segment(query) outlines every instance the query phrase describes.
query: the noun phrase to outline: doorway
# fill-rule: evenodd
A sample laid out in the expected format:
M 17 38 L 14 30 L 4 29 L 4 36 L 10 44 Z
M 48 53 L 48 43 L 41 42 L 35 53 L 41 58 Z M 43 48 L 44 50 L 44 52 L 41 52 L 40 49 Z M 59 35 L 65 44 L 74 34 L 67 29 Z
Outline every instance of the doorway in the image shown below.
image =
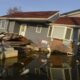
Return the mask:
M 19 35 L 25 36 L 27 28 L 27 25 L 23 24 L 21 25 L 20 26 Z

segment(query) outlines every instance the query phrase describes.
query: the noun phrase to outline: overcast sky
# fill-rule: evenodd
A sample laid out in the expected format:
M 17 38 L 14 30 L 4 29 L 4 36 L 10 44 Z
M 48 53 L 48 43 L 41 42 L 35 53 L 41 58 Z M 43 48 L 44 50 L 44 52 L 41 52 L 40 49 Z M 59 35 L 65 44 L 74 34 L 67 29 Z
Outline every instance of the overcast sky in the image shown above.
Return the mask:
M 0 0 L 0 16 L 3 15 L 5 15 L 8 9 L 11 8 L 16 7 L 21 8 L 22 11 L 56 11 L 54 10 L 58 11 L 62 12 L 61 13 L 73 10 L 80 9 L 80 0 Z

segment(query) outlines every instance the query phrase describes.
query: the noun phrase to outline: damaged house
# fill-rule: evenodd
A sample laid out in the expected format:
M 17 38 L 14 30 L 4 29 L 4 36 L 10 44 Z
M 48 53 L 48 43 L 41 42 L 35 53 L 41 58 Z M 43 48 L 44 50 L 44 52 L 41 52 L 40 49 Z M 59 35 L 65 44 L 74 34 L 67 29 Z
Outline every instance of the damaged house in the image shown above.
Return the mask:
M 41 43 L 45 43 L 47 44 L 50 40 L 51 42 L 51 38 L 50 34 L 51 36 L 51 31 L 52 27 L 51 26 L 51 22 L 55 21 L 58 17 L 59 19 L 59 12 L 57 11 L 42 11 L 38 12 L 19 12 L 8 15 L 2 16 L 0 19 L 1 19 L 0 22 L 0 26 L 2 30 L 0 31 L 3 32 L 1 31 L 11 33 L 16 33 L 20 35 L 24 36 L 31 40 L 35 43 L 39 45 L 40 47 L 41 45 Z
M 0 30 L 4 32 L 12 33 L 16 33 L 20 35 L 24 36 L 31 40 L 35 43 L 40 47 L 45 47 L 49 45 L 50 45 L 51 49 L 54 50 L 58 50 L 65 53 L 69 53 L 71 54 L 73 53 L 72 48 L 73 44 L 72 46 L 73 41 L 76 41 L 78 33 L 78 30 L 80 26 L 80 18 L 78 17 L 72 17 L 72 18 L 64 16 L 63 17 L 61 16 L 60 18 L 60 15 L 58 11 L 41 11 L 39 12 L 19 12 L 7 15 L 5 15 L 1 17 L 0 18 Z

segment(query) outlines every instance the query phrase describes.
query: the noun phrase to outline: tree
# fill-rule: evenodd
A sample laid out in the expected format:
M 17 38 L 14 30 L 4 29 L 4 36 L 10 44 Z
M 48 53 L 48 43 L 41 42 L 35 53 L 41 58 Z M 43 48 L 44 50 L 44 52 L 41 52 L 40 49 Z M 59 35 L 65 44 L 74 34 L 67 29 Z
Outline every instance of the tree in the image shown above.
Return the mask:
M 14 8 L 10 8 L 7 10 L 7 14 L 13 14 L 11 13 L 21 12 L 22 11 L 20 7 L 12 7 Z

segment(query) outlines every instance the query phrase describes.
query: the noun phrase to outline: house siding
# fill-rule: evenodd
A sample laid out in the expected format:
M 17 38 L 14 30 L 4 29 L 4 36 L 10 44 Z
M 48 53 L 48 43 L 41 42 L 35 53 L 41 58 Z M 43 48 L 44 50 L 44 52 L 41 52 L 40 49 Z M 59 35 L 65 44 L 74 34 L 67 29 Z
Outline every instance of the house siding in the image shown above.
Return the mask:
M 10 33 L 14 33 L 15 21 L 9 21 L 9 25 L 8 32 Z
M 14 30 L 11 31 L 14 31 L 14 33 L 18 33 L 19 35 L 20 25 L 25 24 L 27 28 L 26 29 L 25 37 L 33 41 L 34 43 L 36 43 L 36 44 L 41 44 L 41 42 L 42 40 L 50 41 L 51 39 L 50 37 L 47 37 L 47 34 L 48 34 L 48 28 L 50 27 L 48 25 L 44 25 L 42 26 L 41 33 L 37 33 L 36 30 L 38 24 L 36 24 L 34 23 L 34 24 L 31 23 L 25 23 L 25 22 L 21 23 L 20 22 L 16 22 L 15 27 L 14 27 Z M 34 25 L 35 24 L 35 25 Z M 40 25 L 40 24 L 39 25 Z M 41 25 L 42 25 L 42 24 Z
M 53 29 L 52 38 L 63 39 L 64 38 L 65 30 L 66 26 L 57 25 L 53 25 Z
M 19 35 L 20 25 L 20 24 L 16 22 L 15 25 L 13 32 L 16 33 L 18 33 Z
M 26 34 L 27 38 L 33 40 L 31 41 L 39 43 L 43 40 L 49 41 L 50 39 L 50 37 L 47 37 L 48 30 L 48 26 L 46 27 L 42 27 L 41 33 L 37 33 L 36 31 L 36 27 L 31 26 L 27 26 L 27 29 Z

